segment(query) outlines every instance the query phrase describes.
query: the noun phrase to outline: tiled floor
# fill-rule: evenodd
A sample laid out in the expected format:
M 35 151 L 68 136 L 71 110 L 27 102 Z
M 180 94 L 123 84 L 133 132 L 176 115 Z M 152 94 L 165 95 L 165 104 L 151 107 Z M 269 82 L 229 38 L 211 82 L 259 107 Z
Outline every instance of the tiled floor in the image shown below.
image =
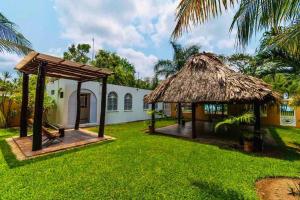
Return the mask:
M 191 138 L 192 136 L 192 124 L 191 122 L 187 122 L 186 121 L 185 126 L 180 126 L 177 124 L 172 125 L 160 128 L 157 128 L 155 131 L 159 133 L 177 136 L 188 138 Z M 209 122 L 197 121 L 196 124 L 196 133 L 197 137 L 204 134 L 212 133 L 214 129 L 214 124 Z
M 105 136 L 101 138 L 96 136 L 98 135 L 96 134 L 83 129 L 79 129 L 81 130 L 65 130 L 65 135 L 62 139 L 62 141 L 60 142 L 55 143 L 49 146 L 45 146 L 40 150 L 36 151 L 32 151 L 32 136 L 25 137 L 21 138 L 14 138 L 9 140 L 8 142 L 11 146 L 12 147 L 12 151 L 16 154 L 17 158 L 22 160 L 54 152 L 61 151 L 86 145 L 93 143 L 101 142 L 102 141 L 112 140 L 115 139 L 109 136 Z

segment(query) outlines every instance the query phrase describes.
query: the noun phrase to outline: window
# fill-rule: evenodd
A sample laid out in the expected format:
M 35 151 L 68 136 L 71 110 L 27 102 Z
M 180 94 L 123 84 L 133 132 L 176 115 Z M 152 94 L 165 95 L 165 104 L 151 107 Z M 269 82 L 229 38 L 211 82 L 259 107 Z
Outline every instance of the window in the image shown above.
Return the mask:
M 192 110 L 191 103 L 183 103 L 181 104 L 182 112 L 188 113 L 193 111 Z
M 62 92 L 60 92 L 60 98 L 63 98 L 64 97 L 64 93 Z
M 110 92 L 108 95 L 108 99 L 107 110 L 110 111 L 117 111 L 118 107 L 118 97 L 116 93 L 114 92 Z
M 55 90 L 51 90 L 51 95 L 54 95 L 55 94 Z
M 268 105 L 266 104 L 262 104 L 260 107 L 260 116 L 263 117 L 267 117 L 267 111 Z M 252 113 L 254 112 L 254 108 L 253 104 L 245 104 L 244 107 L 243 112 L 252 112 Z
M 124 96 L 124 110 L 127 111 L 131 111 L 132 109 L 132 95 L 128 93 Z
M 149 104 L 147 104 L 143 99 L 143 109 L 145 110 L 149 109 Z M 146 96 L 145 94 L 144 99 Z
M 207 114 L 213 114 L 218 115 L 222 114 L 227 115 L 227 105 L 225 104 L 204 104 L 204 113 Z

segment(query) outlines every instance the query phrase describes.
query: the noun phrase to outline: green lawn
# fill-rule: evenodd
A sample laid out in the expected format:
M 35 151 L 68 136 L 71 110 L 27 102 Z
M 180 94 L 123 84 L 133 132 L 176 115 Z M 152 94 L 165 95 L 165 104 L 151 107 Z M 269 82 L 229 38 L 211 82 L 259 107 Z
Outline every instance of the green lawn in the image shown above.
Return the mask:
M 4 140 L 10 134 L 17 134 L 13 130 L 0 132 L 0 143 L 2 154 L 0 154 L 0 199 L 257 199 L 254 184 L 257 179 L 269 176 L 297 176 L 300 169 L 299 157 L 294 154 L 286 159 L 279 159 L 260 157 L 235 151 L 221 149 L 215 146 L 202 144 L 182 139 L 158 135 L 149 135 L 144 133 L 145 125 L 142 121 L 124 124 L 107 126 L 106 133 L 118 139 L 114 141 L 102 144 L 97 144 L 87 147 L 27 161 L 20 162 L 15 160 Z M 273 133 L 284 140 L 292 136 L 286 137 L 287 132 L 298 135 L 295 141 L 299 142 L 299 129 L 291 129 L 271 128 Z M 174 121 L 159 121 L 158 126 L 170 124 Z M 92 128 L 94 132 L 98 128 Z

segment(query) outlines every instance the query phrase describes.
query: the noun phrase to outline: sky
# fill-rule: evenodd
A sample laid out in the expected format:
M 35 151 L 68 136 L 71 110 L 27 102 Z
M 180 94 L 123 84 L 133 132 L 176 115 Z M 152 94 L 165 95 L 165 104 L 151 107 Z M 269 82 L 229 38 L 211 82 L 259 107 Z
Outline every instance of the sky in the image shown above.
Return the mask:
M 153 66 L 160 59 L 172 59 L 173 52 L 169 42 L 171 33 L 175 25 L 175 12 L 179 1 L 169 0 L 83 0 L 28 0 L 24 1 L 16 0 L 2 0 L 0 7 L 0 12 L 10 20 L 17 24 L 20 32 L 32 43 L 33 49 L 39 52 L 62 57 L 63 53 L 71 44 L 86 43 L 92 44 L 92 38 L 94 38 L 95 44 L 95 51 L 100 48 L 115 52 L 128 59 L 130 63 L 134 64 L 137 72 L 136 76 L 143 77 L 149 77 L 153 75 Z M 193 27 L 190 31 L 177 40 L 179 43 L 185 46 L 192 45 L 197 45 L 201 46 L 201 50 L 220 54 L 229 55 L 238 52 L 235 47 L 235 42 L 236 28 L 231 33 L 229 30 L 234 13 L 234 7 L 220 17 L 209 21 L 205 24 Z M 12 54 L 0 54 L 0 71 L 12 71 L 16 64 L 22 57 Z M 244 52 L 253 54 L 258 44 L 259 38 L 253 38 L 250 44 Z

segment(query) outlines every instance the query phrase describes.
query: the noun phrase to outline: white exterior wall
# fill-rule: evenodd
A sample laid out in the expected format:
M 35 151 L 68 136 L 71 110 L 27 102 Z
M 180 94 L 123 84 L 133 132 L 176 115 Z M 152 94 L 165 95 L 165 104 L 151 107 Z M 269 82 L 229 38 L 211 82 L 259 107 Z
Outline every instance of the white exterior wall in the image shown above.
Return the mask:
M 111 92 L 115 92 L 118 96 L 118 111 L 107 111 L 106 107 L 106 124 L 120 123 L 150 119 L 150 117 L 147 113 L 143 108 L 143 100 L 144 96 L 151 92 L 151 90 L 140 89 L 136 88 L 116 85 L 108 84 L 107 87 L 107 95 Z M 77 98 L 76 100 L 77 81 L 61 79 L 51 83 L 47 84 L 47 90 L 48 94 L 55 98 L 57 106 L 56 110 L 50 113 L 48 119 L 53 122 L 61 125 L 67 128 L 71 128 L 75 125 L 76 109 Z M 95 99 L 91 98 L 90 103 L 90 123 L 86 124 L 81 124 L 81 126 L 98 125 L 100 117 L 101 97 L 101 83 L 97 82 L 84 82 L 81 88 L 81 92 L 88 92 L 94 94 L 96 98 Z M 132 96 L 132 111 L 124 111 L 124 96 L 129 92 Z M 162 103 L 158 103 L 158 107 L 157 110 L 163 110 Z M 63 98 L 60 98 L 58 91 L 61 87 L 60 92 L 63 92 Z M 55 94 L 51 95 L 51 90 L 55 90 Z M 96 120 L 93 120 L 93 116 L 97 115 L 96 116 Z

